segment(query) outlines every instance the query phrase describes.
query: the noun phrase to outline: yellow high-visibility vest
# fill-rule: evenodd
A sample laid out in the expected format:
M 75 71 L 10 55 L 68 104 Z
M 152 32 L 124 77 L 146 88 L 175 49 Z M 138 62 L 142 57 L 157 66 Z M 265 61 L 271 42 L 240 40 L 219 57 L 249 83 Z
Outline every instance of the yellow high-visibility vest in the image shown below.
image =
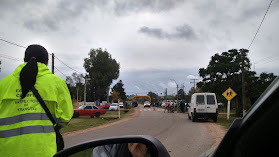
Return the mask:
M 26 64 L 26 62 L 17 67 L 14 73 L 4 78 L 0 82 L 0 156 L 11 157 L 29 157 L 33 156 L 44 157 L 48 157 L 53 156 L 56 152 L 56 135 L 52 123 L 36 98 L 30 90 L 24 99 L 20 100 L 21 94 L 21 87 L 19 79 L 20 72 Z M 38 91 L 51 113 L 58 123 L 58 124 L 62 126 L 68 123 L 73 115 L 73 106 L 68 88 L 64 80 L 51 73 L 45 64 L 37 63 L 38 67 L 38 74 L 37 74 L 35 87 Z

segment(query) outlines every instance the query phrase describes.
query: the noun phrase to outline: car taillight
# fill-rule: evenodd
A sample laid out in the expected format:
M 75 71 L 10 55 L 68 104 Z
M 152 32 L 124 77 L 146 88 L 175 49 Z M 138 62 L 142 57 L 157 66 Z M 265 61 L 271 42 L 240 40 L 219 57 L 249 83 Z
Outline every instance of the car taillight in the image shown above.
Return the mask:
M 194 108 L 194 112 L 196 112 L 196 108 Z
M 216 114 L 218 112 L 218 108 L 216 108 Z

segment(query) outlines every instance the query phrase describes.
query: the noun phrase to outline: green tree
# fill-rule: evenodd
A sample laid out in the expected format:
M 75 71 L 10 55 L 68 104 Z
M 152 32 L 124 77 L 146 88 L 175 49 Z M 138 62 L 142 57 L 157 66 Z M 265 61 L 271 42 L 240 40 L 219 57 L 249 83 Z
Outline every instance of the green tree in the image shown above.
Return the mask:
M 243 63 L 245 71 L 245 75 L 246 81 L 245 80 L 246 96 L 247 100 L 246 101 L 246 110 L 250 107 L 253 102 L 249 98 L 255 98 L 259 96 L 263 91 L 262 89 L 267 87 L 275 77 L 271 74 L 267 78 L 267 80 L 264 79 L 266 75 L 263 74 L 262 77 L 258 78 L 255 75 L 257 74 L 253 71 L 250 71 L 250 61 L 247 55 L 249 50 L 243 49 L 238 50 L 236 49 L 232 49 L 227 52 L 223 52 L 222 54 L 215 54 L 211 59 L 207 68 L 199 68 L 199 75 L 204 79 L 196 85 L 203 91 L 206 92 L 212 92 L 216 93 L 217 98 L 219 102 L 225 103 L 226 99 L 221 95 L 227 88 L 231 87 L 238 95 L 233 99 L 236 109 L 236 113 L 239 117 L 242 113 L 243 106 L 242 99 L 242 90 L 241 73 L 242 75 L 241 66 L 242 66 L 241 57 L 243 57 Z M 243 56 L 240 55 L 243 54 Z
M 227 52 L 223 52 L 221 55 L 217 54 L 211 57 L 209 64 L 206 69 L 202 68 L 199 69 L 199 74 L 203 79 L 202 81 L 197 84 L 199 88 L 206 92 L 212 92 L 216 93 L 218 99 L 224 100 L 224 99 L 221 94 L 229 87 L 230 87 L 239 95 L 233 99 L 237 99 L 239 103 L 237 107 L 236 108 L 238 116 L 242 113 L 241 92 L 241 52 L 243 52 L 244 56 L 244 68 L 247 72 L 245 74 L 249 74 L 250 64 L 249 58 L 247 56 L 248 50 L 242 49 L 238 50 L 236 49 L 232 49 Z M 246 76 L 246 78 L 250 78 L 250 76 Z
M 153 104 L 157 102 L 158 102 L 158 95 L 157 94 L 150 91 L 150 93 L 149 91 L 147 95 L 151 97 L 151 103 L 153 103 Z
M 125 90 L 123 87 L 124 85 L 122 82 L 122 80 L 118 80 L 120 81 L 118 82 L 113 86 L 112 91 L 114 91 L 120 94 L 118 95 L 120 99 L 123 99 L 121 100 L 126 101 L 127 98 Z
M 178 92 L 178 100 L 185 100 L 186 98 L 186 94 L 183 89 L 179 89 Z M 175 97 L 177 98 L 177 94 Z
M 73 73 L 71 76 L 67 76 L 66 79 L 66 83 L 69 89 L 72 99 L 77 99 L 84 98 L 84 91 L 83 93 L 84 89 L 84 75 L 82 74 Z M 79 98 L 76 97 L 78 96 Z
M 86 77 L 88 78 L 87 87 L 87 100 L 90 101 L 94 101 L 93 97 L 95 93 L 95 98 L 101 100 L 106 100 L 108 93 L 109 88 L 113 80 L 117 79 L 119 76 L 119 70 L 120 66 L 115 59 L 113 59 L 109 53 L 105 50 L 102 50 L 101 48 L 98 49 L 91 49 L 89 53 L 89 57 L 84 59 L 84 67 L 87 72 L 88 73 Z

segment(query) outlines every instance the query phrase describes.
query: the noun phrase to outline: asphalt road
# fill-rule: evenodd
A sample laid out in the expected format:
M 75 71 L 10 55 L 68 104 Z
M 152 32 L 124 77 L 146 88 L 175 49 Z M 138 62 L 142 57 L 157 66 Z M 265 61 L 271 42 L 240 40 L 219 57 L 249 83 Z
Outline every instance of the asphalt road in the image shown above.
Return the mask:
M 141 104 L 140 107 L 140 115 L 137 117 L 128 121 L 115 125 L 87 132 L 64 137 L 65 147 L 69 147 L 86 141 L 100 138 L 104 138 L 113 136 L 132 135 L 150 135 L 160 140 L 169 152 L 172 157 L 194 157 L 198 156 L 202 153 L 209 149 L 212 145 L 214 141 L 209 133 L 203 122 L 197 122 L 193 123 L 192 121 L 188 120 L 187 114 L 177 113 L 164 113 L 164 110 L 156 108 L 155 111 L 151 108 L 145 108 L 145 110 Z

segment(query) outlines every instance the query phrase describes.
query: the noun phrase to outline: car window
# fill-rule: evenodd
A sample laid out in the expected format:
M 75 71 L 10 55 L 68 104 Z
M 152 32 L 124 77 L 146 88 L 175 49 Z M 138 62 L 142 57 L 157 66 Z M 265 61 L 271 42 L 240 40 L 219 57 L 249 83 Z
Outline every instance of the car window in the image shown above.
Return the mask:
M 87 106 L 83 109 L 92 109 L 92 106 Z
M 196 104 L 200 105 L 204 105 L 205 104 L 204 99 L 204 95 L 197 95 Z
M 100 109 L 98 107 L 94 106 L 93 105 L 93 109 Z
M 207 95 L 207 104 L 211 105 L 215 105 L 216 103 L 215 104 L 215 99 L 213 95 Z

